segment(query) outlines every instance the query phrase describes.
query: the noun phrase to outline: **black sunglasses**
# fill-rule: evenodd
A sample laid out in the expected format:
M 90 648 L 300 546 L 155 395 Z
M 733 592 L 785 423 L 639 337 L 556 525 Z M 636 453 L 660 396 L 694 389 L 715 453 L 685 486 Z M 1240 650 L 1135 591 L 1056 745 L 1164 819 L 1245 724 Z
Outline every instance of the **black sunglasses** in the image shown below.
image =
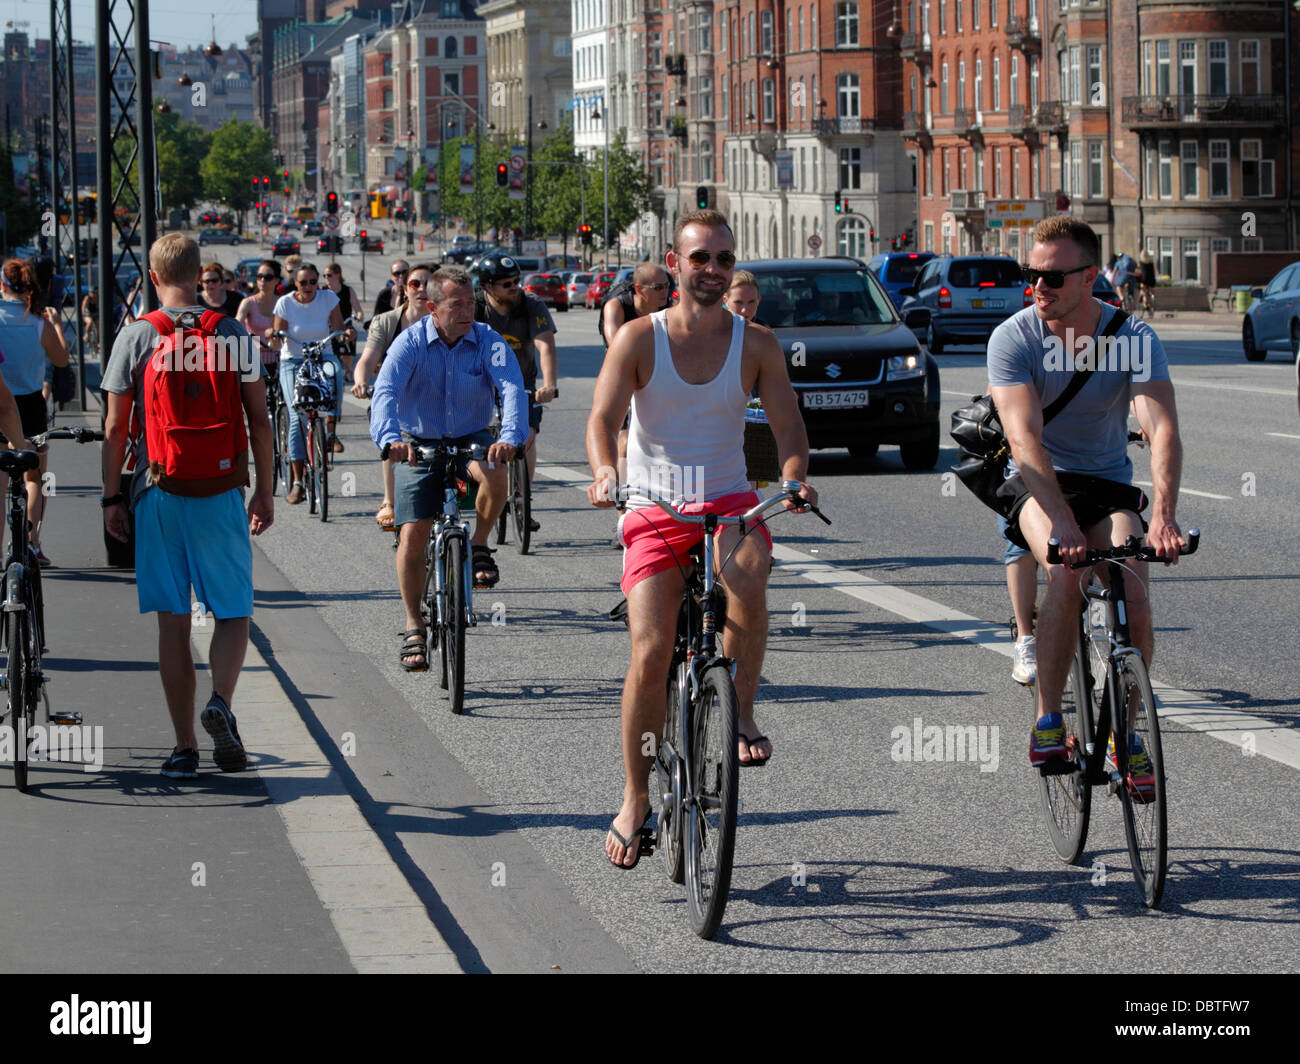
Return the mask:
M 720 269 L 727 270 L 731 269 L 736 264 L 736 257 L 734 253 L 729 251 L 721 251 L 712 256 L 706 251 L 698 250 L 690 253 L 686 256 L 691 265 L 697 269 L 702 269 L 707 266 L 712 258 Z
M 258 280 L 262 280 L 266 279 L 273 280 L 278 280 L 277 275 L 270 273 L 258 273 L 256 276 Z
M 1064 285 L 1066 276 L 1087 270 L 1089 266 L 1085 265 L 1069 270 L 1037 270 L 1026 266 L 1022 267 L 1023 278 L 1031 287 L 1035 286 L 1041 277 L 1047 287 L 1053 289 L 1059 289 Z

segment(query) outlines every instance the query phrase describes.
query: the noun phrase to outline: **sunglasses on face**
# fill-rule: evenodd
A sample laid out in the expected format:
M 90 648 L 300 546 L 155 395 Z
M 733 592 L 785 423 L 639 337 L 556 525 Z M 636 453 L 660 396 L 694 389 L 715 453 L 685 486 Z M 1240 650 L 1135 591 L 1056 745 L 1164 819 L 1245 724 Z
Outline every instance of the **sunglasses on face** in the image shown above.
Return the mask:
M 731 269 L 736 264 L 736 255 L 730 251 L 721 251 L 711 256 L 709 252 L 698 250 L 688 254 L 686 258 L 695 269 L 702 269 L 708 265 L 712 258 L 720 269 L 727 270 Z
M 222 283 L 222 279 L 219 277 L 205 277 L 201 280 L 203 284 L 218 284 Z
M 519 287 L 520 283 L 518 279 L 507 280 L 494 282 L 496 287 L 504 289 L 510 289 Z
M 318 286 L 319 282 L 316 278 L 311 280 L 298 280 L 297 283 L 298 287 L 311 287 Z
M 258 273 L 256 276 L 258 280 L 277 280 L 277 275 L 270 273 Z
M 1024 278 L 1031 287 L 1036 285 L 1041 278 L 1047 288 L 1058 289 L 1064 285 L 1066 276 L 1084 271 L 1090 267 L 1085 265 L 1069 270 L 1037 270 L 1026 266 L 1021 268 Z
M 395 270 L 390 274 L 394 277 L 404 277 L 409 272 L 406 270 Z
M 428 282 L 424 280 L 411 279 L 407 283 L 407 287 L 413 290 L 420 290 L 425 288 Z

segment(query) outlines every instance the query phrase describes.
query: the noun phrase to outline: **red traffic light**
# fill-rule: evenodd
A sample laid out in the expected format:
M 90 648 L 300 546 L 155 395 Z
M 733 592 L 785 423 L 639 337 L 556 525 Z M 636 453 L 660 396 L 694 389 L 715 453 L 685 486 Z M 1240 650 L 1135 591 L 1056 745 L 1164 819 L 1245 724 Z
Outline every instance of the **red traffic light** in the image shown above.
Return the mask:
M 359 238 L 360 242 L 364 243 L 367 239 L 367 230 L 361 230 L 359 234 Z
M 263 176 L 261 180 L 264 186 L 269 186 L 269 176 Z
M 337 193 L 332 191 L 327 194 L 326 201 L 326 209 L 328 214 L 338 214 L 338 197 Z
M 508 183 L 508 167 L 506 163 L 498 163 L 496 167 L 496 182 L 498 186 L 505 187 Z

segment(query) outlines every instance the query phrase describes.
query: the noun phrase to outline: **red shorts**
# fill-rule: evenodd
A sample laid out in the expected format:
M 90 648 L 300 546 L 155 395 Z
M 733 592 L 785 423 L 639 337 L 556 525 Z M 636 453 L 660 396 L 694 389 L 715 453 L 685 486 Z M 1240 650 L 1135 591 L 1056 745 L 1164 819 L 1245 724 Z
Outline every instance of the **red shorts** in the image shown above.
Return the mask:
M 632 587 L 646 578 L 678 565 L 685 569 L 690 566 L 689 550 L 703 540 L 704 531 L 699 525 L 680 523 L 655 505 L 626 512 L 619 521 L 619 537 L 625 547 L 621 588 L 626 597 Z M 703 503 L 689 503 L 681 508 L 687 514 L 714 513 L 725 516 L 737 516 L 752 508 L 759 500 L 755 492 L 743 492 L 725 496 Z M 748 535 L 756 529 L 764 538 L 770 551 L 773 539 L 762 521 L 746 529 Z

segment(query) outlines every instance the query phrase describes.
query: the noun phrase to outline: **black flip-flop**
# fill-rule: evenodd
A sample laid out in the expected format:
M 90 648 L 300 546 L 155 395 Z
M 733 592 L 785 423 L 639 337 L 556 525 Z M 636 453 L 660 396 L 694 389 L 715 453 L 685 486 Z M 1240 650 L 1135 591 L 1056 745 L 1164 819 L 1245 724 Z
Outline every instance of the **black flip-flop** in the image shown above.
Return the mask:
M 754 758 L 751 750 L 751 759 L 747 761 L 736 760 L 741 767 L 764 767 L 771 759 L 771 754 L 761 758 Z M 771 741 L 764 735 L 749 737 L 738 731 L 738 741 L 744 741 L 746 745 L 752 748 L 756 743 Z
M 403 641 L 399 654 L 399 663 L 406 672 L 419 672 L 428 671 L 428 661 L 427 632 L 422 629 L 413 629 L 403 632 Z M 418 665 L 409 664 L 407 659 L 414 656 L 417 649 L 422 652 L 423 662 Z
M 653 854 L 656 840 L 656 832 L 648 826 L 653 810 L 649 810 L 635 836 L 639 836 L 637 855 L 631 865 L 627 865 L 610 860 L 610 864 L 623 871 L 630 871 L 636 867 L 642 856 L 648 856 Z M 625 838 L 614 826 L 612 820 L 609 831 L 624 848 L 625 852 L 631 847 L 631 839 Z

